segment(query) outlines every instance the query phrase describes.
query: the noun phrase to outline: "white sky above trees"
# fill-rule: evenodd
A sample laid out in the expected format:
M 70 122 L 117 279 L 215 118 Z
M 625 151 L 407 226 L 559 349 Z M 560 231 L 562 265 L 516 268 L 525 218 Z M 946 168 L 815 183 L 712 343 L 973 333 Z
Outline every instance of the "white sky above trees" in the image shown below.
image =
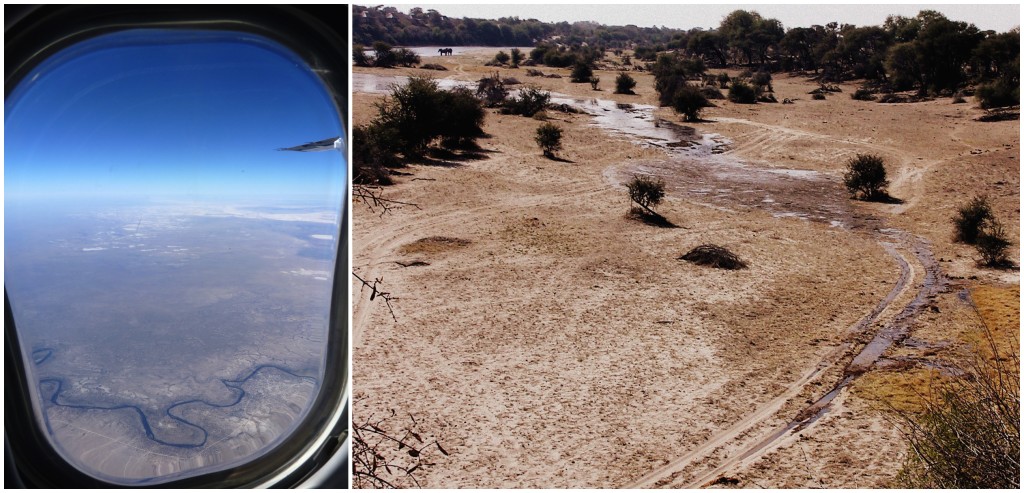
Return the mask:
M 522 19 L 534 18 L 545 22 L 576 21 L 592 21 L 607 25 L 636 25 L 640 27 L 665 27 L 683 29 L 698 27 L 706 29 L 715 28 L 726 15 L 736 9 L 756 11 L 763 16 L 780 20 L 785 28 L 806 27 L 816 24 L 823 25 L 833 21 L 861 26 L 882 24 L 888 15 L 914 16 L 921 10 L 938 10 L 952 20 L 972 23 L 982 30 L 1007 31 L 1020 25 L 1020 3 L 977 5 L 957 4 L 903 5 L 887 4 L 861 5 L 812 3 L 783 5 L 771 4 L 645 4 L 637 5 L 580 3 L 570 4 L 531 3 L 514 5 L 496 4 L 389 4 L 406 13 L 413 7 L 436 10 L 445 15 L 458 18 L 465 17 L 491 19 L 517 16 Z M 362 3 L 360 5 L 371 6 L 379 4 Z

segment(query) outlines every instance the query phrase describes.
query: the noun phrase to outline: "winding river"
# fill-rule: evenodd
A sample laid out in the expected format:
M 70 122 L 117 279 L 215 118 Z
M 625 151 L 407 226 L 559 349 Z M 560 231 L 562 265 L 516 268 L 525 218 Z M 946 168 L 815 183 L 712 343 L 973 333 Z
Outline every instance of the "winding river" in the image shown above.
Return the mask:
M 61 402 L 61 394 L 63 390 L 64 378 L 43 378 L 39 383 L 42 395 L 49 395 L 47 399 L 51 405 L 72 409 L 113 411 L 120 410 L 133 410 L 138 416 L 147 438 L 158 444 L 178 448 L 188 449 L 199 448 L 206 444 L 209 432 L 199 424 L 190 421 L 174 413 L 175 408 L 191 404 L 200 404 L 215 408 L 227 408 L 239 404 L 246 394 L 243 385 L 263 370 L 275 370 L 291 376 L 318 385 L 318 380 L 313 377 L 299 374 L 281 366 L 270 364 L 264 364 L 256 367 L 243 377 L 238 379 L 219 379 L 226 387 L 236 390 L 237 394 L 232 402 L 220 404 L 198 399 L 189 399 L 176 402 L 167 407 L 164 412 L 168 417 L 188 427 L 198 430 L 202 435 L 202 440 L 197 443 L 179 443 L 162 440 L 155 435 L 146 414 L 139 406 L 131 404 L 122 404 L 110 406 L 98 406 Z M 46 360 L 54 353 L 53 349 L 43 348 L 33 352 L 33 360 L 37 366 Z M 47 419 L 46 425 L 49 433 L 54 434 Z

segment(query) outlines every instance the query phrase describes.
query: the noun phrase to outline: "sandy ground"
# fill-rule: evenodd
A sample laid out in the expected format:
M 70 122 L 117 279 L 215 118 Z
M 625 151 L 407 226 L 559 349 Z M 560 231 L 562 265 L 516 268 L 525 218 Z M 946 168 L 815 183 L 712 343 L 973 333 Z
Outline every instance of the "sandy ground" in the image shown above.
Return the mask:
M 693 128 L 731 141 L 723 158 L 757 170 L 810 170 L 821 180 L 789 189 L 789 181 L 769 182 L 774 200 L 799 209 L 825 200 L 847 226 L 793 217 L 733 197 L 733 182 L 698 164 L 668 178 L 670 195 L 657 210 L 679 228 L 660 228 L 630 219 L 622 176 L 671 159 L 666 149 L 639 144 L 593 125 L 591 116 L 548 112 L 565 131 L 563 162 L 545 159 L 532 139 L 539 120 L 488 113 L 484 157 L 443 166 L 411 166 L 386 193 L 389 197 L 417 204 L 381 217 L 357 203 L 354 208 L 354 270 L 363 277 L 384 278 L 384 288 L 394 294 L 396 322 L 383 304 L 369 301 L 365 291 L 354 300 L 354 422 L 394 410 L 415 416 L 421 430 L 440 441 L 450 456 L 432 455 L 417 475 L 424 487 L 531 487 L 702 486 L 702 477 L 735 479 L 738 487 L 871 487 L 887 485 L 897 471 L 904 444 L 878 410 L 873 393 L 841 391 L 820 420 L 757 451 L 754 446 L 835 386 L 858 349 L 922 291 L 926 268 L 905 239 L 920 237 L 949 281 L 927 300 L 940 311 L 926 310 L 914 320 L 914 337 L 959 345 L 958 328 L 978 322 L 976 312 L 957 295 L 965 286 L 1019 284 L 1018 272 L 977 269 L 973 249 L 950 242 L 952 210 L 977 192 L 987 192 L 1012 238 L 1019 238 L 1019 122 L 973 122 L 981 109 L 943 99 L 918 104 L 888 105 L 850 100 L 853 85 L 821 102 L 806 94 L 816 86 L 804 78 L 776 77 L 777 99 L 796 99 L 795 104 L 736 105 L 719 100 Z M 898 205 L 852 203 L 835 195 L 847 158 L 865 151 L 885 156 Z M 564 94 L 654 105 L 653 78 L 634 71 L 638 95 L 612 95 L 616 71 L 599 71 L 602 91 L 568 81 L 568 70 L 535 67 L 563 79 L 527 77 L 523 68 L 500 73 Z M 358 73 L 386 75 L 422 74 L 472 81 L 494 69 L 481 66 L 494 51 L 423 60 L 446 65 L 451 71 L 354 69 Z M 692 247 L 709 242 L 729 247 L 751 266 L 741 271 L 712 270 L 676 260 Z M 355 93 L 354 123 L 369 122 L 379 95 Z M 691 191 L 702 179 L 727 190 L 713 196 Z M 680 122 L 669 110 L 658 109 L 661 118 Z M 877 230 L 901 230 L 900 240 Z M 742 186 L 756 182 L 748 172 Z

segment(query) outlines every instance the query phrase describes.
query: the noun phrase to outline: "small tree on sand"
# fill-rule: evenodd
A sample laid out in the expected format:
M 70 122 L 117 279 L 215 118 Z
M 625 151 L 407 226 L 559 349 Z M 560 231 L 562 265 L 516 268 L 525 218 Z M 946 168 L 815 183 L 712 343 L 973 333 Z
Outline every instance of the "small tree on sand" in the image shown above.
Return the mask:
M 980 231 L 985 224 L 993 219 L 992 211 L 986 196 L 982 195 L 978 195 L 966 204 L 957 208 L 957 215 L 953 217 L 954 229 L 954 241 L 969 244 L 975 244 L 979 236 Z
M 655 216 L 659 215 L 651 208 L 661 203 L 665 195 L 665 184 L 661 179 L 643 175 L 635 175 L 627 185 L 628 193 L 631 201 L 648 213 Z
M 561 141 L 562 137 L 562 129 L 553 123 L 545 122 L 538 127 L 535 139 L 537 143 L 543 151 L 544 155 L 549 158 L 554 158 L 554 152 L 562 149 Z
M 880 156 L 867 154 L 859 154 L 847 163 L 847 171 L 844 176 L 844 184 L 852 195 L 863 200 L 880 200 L 888 197 L 885 189 L 888 184 L 884 162 Z

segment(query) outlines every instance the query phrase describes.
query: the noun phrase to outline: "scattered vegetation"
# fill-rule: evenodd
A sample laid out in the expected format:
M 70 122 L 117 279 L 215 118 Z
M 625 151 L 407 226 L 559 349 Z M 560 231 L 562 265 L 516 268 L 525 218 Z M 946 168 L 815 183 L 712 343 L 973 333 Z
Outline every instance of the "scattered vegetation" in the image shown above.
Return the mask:
M 477 85 L 476 94 L 483 102 L 486 107 L 498 107 L 504 104 L 509 92 L 497 71 L 493 76 L 484 77 L 479 80 Z
M 637 83 L 630 75 L 624 72 L 620 72 L 616 79 L 616 88 L 615 93 L 620 94 L 635 94 L 634 89 Z
M 886 178 L 886 171 L 884 165 L 884 161 L 880 156 L 868 154 L 859 154 L 848 162 L 847 171 L 844 175 L 844 183 L 846 187 L 854 197 L 867 201 L 883 201 L 889 198 L 886 189 L 888 182 Z
M 665 195 L 665 183 L 659 178 L 655 178 L 645 175 L 635 175 L 627 184 L 627 188 L 630 200 L 648 214 L 655 216 L 661 216 L 651 208 L 661 203 Z
M 536 133 L 535 140 L 543 152 L 544 156 L 554 159 L 554 153 L 562 148 L 561 139 L 562 141 L 562 129 L 553 123 L 544 122 L 538 127 Z
M 664 106 L 675 106 L 675 100 L 680 88 L 687 85 L 687 81 L 693 79 L 699 80 L 705 71 L 705 67 L 702 60 L 679 57 L 672 54 L 664 53 L 659 55 L 657 61 L 652 67 L 652 72 L 655 77 L 655 88 L 659 96 L 659 105 Z
M 747 267 L 747 263 L 743 261 L 736 255 L 724 247 L 712 244 L 705 244 L 694 248 L 679 258 L 681 260 L 685 260 L 698 265 L 731 270 L 743 269 Z

